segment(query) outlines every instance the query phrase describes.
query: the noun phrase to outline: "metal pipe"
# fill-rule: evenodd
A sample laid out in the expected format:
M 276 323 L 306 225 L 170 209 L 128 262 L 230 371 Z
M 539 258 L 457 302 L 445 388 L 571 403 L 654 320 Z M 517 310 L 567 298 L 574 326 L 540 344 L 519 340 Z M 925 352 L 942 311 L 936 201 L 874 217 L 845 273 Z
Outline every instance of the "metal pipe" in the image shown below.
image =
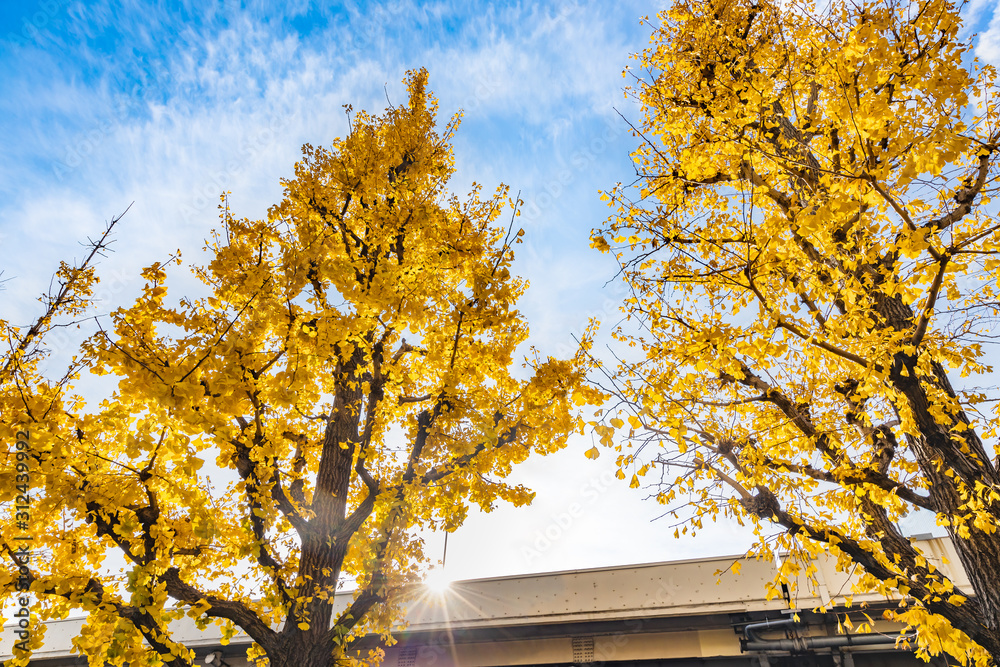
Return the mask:
M 841 635 L 830 637 L 802 637 L 768 640 L 760 638 L 756 633 L 761 630 L 776 629 L 786 629 L 801 625 L 793 619 L 779 619 L 747 624 L 744 628 L 744 636 L 743 649 L 747 651 L 802 651 L 820 648 L 840 648 L 854 646 L 894 646 L 899 639 L 915 639 L 915 634 L 884 635 L 875 633 L 856 635 Z
M 855 646 L 880 646 L 893 647 L 898 639 L 913 639 L 916 635 L 882 635 L 873 633 L 860 635 L 844 635 L 828 637 L 810 637 L 786 639 L 747 641 L 744 645 L 744 650 L 751 651 L 803 651 L 822 648 L 841 648 Z
M 748 641 L 763 641 L 754 632 L 758 630 L 775 629 L 781 629 L 793 627 L 800 624 L 792 619 L 781 619 L 779 620 L 767 620 L 760 622 L 747 624 L 744 628 L 744 635 Z

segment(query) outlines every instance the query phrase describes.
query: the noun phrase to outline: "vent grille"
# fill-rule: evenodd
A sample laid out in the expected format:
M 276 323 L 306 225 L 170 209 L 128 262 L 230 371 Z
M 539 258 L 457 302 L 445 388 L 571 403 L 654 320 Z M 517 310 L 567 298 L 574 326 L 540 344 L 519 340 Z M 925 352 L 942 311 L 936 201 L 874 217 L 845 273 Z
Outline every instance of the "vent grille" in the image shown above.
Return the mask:
M 594 661 L 594 638 L 591 636 L 587 637 L 572 637 L 572 643 L 573 663 L 577 665 L 591 665 Z
M 417 654 L 417 646 L 408 646 L 401 649 L 399 652 L 397 660 L 397 667 L 415 667 Z

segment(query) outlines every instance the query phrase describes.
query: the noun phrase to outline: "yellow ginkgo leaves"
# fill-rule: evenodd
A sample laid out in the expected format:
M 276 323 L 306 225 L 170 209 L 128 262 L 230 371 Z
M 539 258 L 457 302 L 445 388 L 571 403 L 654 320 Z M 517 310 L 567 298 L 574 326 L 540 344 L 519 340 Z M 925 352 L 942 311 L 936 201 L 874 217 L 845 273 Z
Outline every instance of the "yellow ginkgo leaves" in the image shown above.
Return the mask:
M 146 284 L 134 304 L 117 309 L 84 347 L 86 365 L 118 381 L 105 402 L 84 406 L 69 381 L 42 377 L 35 358 L 5 357 L 0 379 L 3 428 L 31 427 L 37 473 L 35 545 L 52 556 L 34 562 L 30 587 L 46 617 L 76 609 L 88 612 L 86 637 L 77 646 L 94 660 L 120 664 L 191 664 L 194 655 L 170 637 L 170 622 L 188 613 L 198 624 L 221 623 L 226 637 L 243 630 L 273 666 L 305 667 L 375 660 L 378 653 L 354 648 L 355 638 L 389 631 L 398 615 L 402 592 L 416 580 L 424 555 L 417 529 L 455 530 L 473 502 L 488 511 L 500 500 L 525 505 L 533 493 L 503 478 L 530 454 L 556 451 L 583 425 L 575 411 L 598 394 L 584 383 L 589 334 L 573 359 L 533 358 L 514 373 L 515 353 L 529 331 L 516 303 L 526 288 L 513 266 L 514 249 L 525 233 L 513 227 L 517 205 L 504 186 L 485 196 L 478 186 L 464 199 L 446 190 L 454 160 L 449 142 L 458 118 L 439 134 L 425 70 L 408 75 L 409 101 L 378 116 L 361 112 L 351 117 L 351 133 L 327 149 L 306 145 L 280 201 L 260 220 L 234 218 L 223 194 L 220 226 L 208 243 L 209 263 L 193 269 L 206 294 L 178 300 L 172 287 L 174 267 L 155 263 L 141 274 Z M 60 270 L 72 287 L 31 333 L 3 324 L 12 350 L 37 351 L 53 317 L 71 315 L 89 296 L 94 273 L 86 266 Z M 112 551 L 127 565 L 121 578 L 103 577 L 101 564 Z M 334 596 L 348 577 L 358 589 L 347 609 L 334 606 Z M 17 578 L 3 577 L 3 595 L 12 594 Z M 0 473 L 5 480 L 16 462 L 7 455 Z M 12 514 L 0 518 L 7 537 Z
M 918 626 L 917 645 L 923 654 L 949 653 L 964 661 L 1000 663 L 1000 591 L 993 582 L 1000 565 L 1000 474 L 993 460 L 997 428 L 996 391 L 961 391 L 991 367 L 985 349 L 996 334 L 1000 227 L 990 201 L 1000 178 L 1000 113 L 992 68 L 970 61 L 971 42 L 960 40 L 957 7 L 943 0 L 806 3 L 748 0 L 676 0 L 659 18 L 650 49 L 636 57 L 647 74 L 631 92 L 644 109 L 634 160 L 641 177 L 635 193 L 620 185 L 606 194 L 616 214 L 592 235 L 592 246 L 619 258 L 630 297 L 619 338 L 641 353 L 639 360 L 621 365 L 617 387 L 628 414 L 604 416 L 594 433 L 606 447 L 629 441 L 632 454 L 619 464 L 640 484 L 644 464 L 655 464 L 666 483 L 656 497 L 670 506 L 684 499 L 689 527 L 719 515 L 752 522 L 760 540 L 756 554 L 790 551 L 793 559 L 828 549 L 844 570 L 864 569 L 858 589 L 903 597 L 908 610 L 896 616 Z M 973 587 L 962 593 L 899 531 L 898 521 L 914 511 L 931 511 L 948 528 Z M 972 592 L 982 603 L 973 610 L 964 599 Z

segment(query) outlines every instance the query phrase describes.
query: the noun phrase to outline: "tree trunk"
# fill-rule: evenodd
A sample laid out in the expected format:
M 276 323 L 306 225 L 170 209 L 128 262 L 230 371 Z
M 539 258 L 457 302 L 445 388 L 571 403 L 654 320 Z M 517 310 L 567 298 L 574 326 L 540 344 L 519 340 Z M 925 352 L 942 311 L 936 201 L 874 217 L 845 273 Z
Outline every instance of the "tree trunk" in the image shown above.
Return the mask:
M 343 651 L 329 642 L 324 642 L 323 645 L 296 637 L 291 633 L 282 633 L 275 650 L 268 652 L 269 667 L 333 667 L 343 663 Z
M 908 436 L 922 473 L 928 481 L 930 497 L 937 512 L 950 518 L 947 529 L 976 596 L 963 604 L 973 606 L 980 627 L 961 628 L 992 655 L 995 666 L 1000 664 L 1000 589 L 995 578 L 1000 572 L 1000 532 L 989 533 L 970 524 L 968 537 L 960 537 L 954 518 L 967 513 L 959 486 L 960 481 L 972 492 L 978 483 L 993 488 L 1000 480 L 982 441 L 972 428 L 966 415 L 960 410 L 952 414 L 948 424 L 939 423 L 934 415 L 927 386 L 931 385 L 944 392 L 957 406 L 958 398 L 944 368 L 939 362 L 932 362 L 930 377 L 919 372 L 916 354 L 895 353 L 889 375 L 892 385 L 905 398 L 919 432 L 919 436 Z M 913 311 L 897 297 L 880 299 L 877 309 L 889 326 L 900 332 L 913 328 Z M 938 610 L 930 603 L 929 608 L 955 622 L 943 604 Z

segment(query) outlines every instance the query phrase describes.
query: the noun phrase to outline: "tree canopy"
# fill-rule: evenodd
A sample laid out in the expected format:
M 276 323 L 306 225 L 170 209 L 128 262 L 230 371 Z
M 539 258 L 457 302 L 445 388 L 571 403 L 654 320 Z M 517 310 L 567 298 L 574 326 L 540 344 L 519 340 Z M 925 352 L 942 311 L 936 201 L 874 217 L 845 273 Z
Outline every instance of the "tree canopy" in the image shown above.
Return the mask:
M 761 0 L 678 0 L 658 17 L 650 48 L 638 56 L 631 92 L 642 105 L 635 187 L 619 186 L 607 194 L 615 215 L 592 236 L 595 247 L 618 256 L 630 293 L 624 308 L 630 319 L 617 335 L 635 349 L 610 380 L 620 408 L 595 425 L 607 446 L 623 435 L 619 464 L 638 486 L 644 473 L 660 480 L 658 497 L 695 531 L 706 518 L 724 515 L 754 522 L 758 555 L 788 552 L 780 577 L 787 583 L 810 556 L 828 550 L 844 569 L 862 567 L 859 588 L 901 598 L 893 616 L 916 628 L 920 655 L 949 653 L 965 661 L 1000 664 L 1000 534 L 1000 475 L 994 457 L 998 426 L 994 369 L 1000 269 L 1000 226 L 992 199 L 998 187 L 999 108 L 993 68 L 976 63 L 956 5 L 943 0 L 886 0 L 820 3 Z M 973 588 L 960 591 L 899 528 L 900 519 L 919 511 L 933 512 L 952 538 Z
M 484 197 L 478 185 L 464 201 L 445 190 L 454 165 L 450 142 L 458 116 L 439 134 L 435 119 L 437 106 L 423 70 L 408 74 L 409 101 L 376 117 L 363 112 L 350 117 L 350 134 L 327 149 L 307 145 L 280 202 L 261 220 L 235 219 L 223 198 L 220 227 L 206 244 L 210 262 L 192 269 L 204 285 L 204 295 L 172 298 L 167 273 L 181 258 L 147 267 L 140 297 L 115 312 L 84 345 L 64 378 L 44 374 L 45 338 L 55 326 L 86 311 L 97 276 L 91 259 L 59 269 L 57 290 L 42 301 L 46 311 L 31 328 L 0 321 L 7 346 L 0 371 L 0 507 L 3 596 L 17 596 L 19 583 L 38 601 L 34 612 L 42 619 L 86 611 L 86 631 L 73 642 L 95 664 L 192 664 L 193 652 L 171 639 L 169 622 L 186 616 L 246 632 L 270 664 L 303 667 L 378 660 L 372 652 L 358 653 L 353 640 L 370 633 L 388 634 L 403 594 L 426 560 L 416 529 L 455 530 L 472 502 L 488 512 L 498 500 L 525 505 L 533 493 L 502 481 L 515 463 L 559 449 L 580 425 L 572 401 L 587 401 L 582 355 L 566 361 L 534 355 L 517 371 L 515 357 L 529 330 L 516 305 L 527 284 L 512 274 L 513 249 L 524 232 L 513 226 L 516 206 L 504 186 Z M 111 375 L 118 388 L 101 402 L 76 391 L 83 372 Z M 358 587 L 349 608 L 335 613 L 332 596 L 350 578 Z M 30 505 L 30 523 L 15 524 L 15 503 Z M 25 536 L 34 555 L 27 570 L 18 555 Z M 125 562 L 121 576 L 103 562 Z M 23 648 L 38 647 L 37 633 Z

